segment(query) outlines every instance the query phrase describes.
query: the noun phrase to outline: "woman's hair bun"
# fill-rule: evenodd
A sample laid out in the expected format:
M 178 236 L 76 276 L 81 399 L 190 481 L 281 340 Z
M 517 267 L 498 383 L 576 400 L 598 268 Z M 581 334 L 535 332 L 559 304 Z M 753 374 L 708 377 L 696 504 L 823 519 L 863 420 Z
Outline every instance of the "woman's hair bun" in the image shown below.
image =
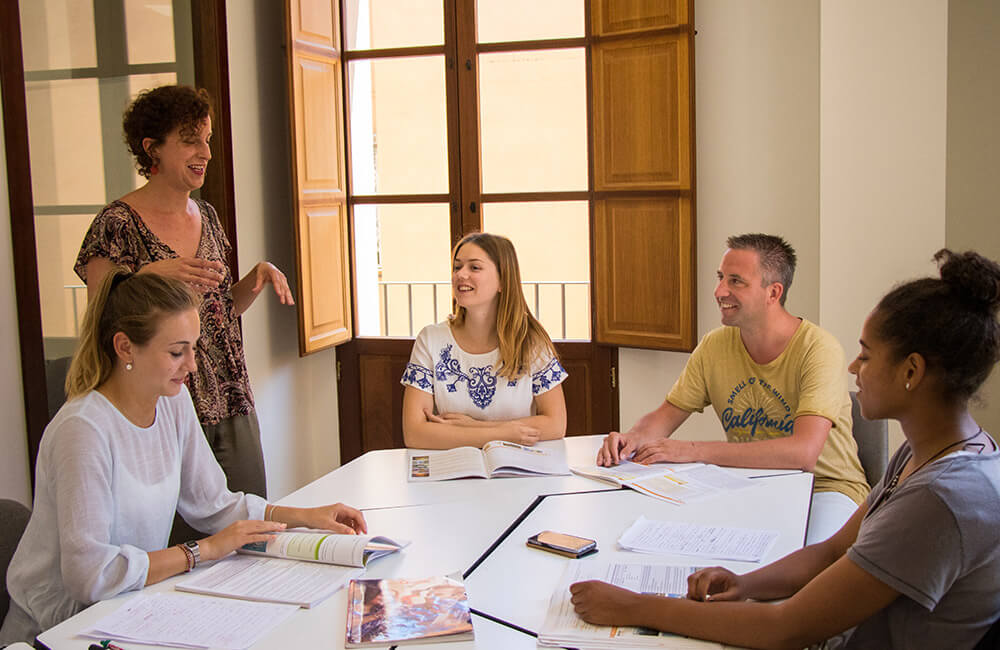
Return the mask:
M 941 279 L 969 303 L 992 314 L 996 314 L 1000 309 L 1000 265 L 972 251 L 956 253 L 946 248 L 938 251 L 934 256 L 934 260 L 939 264 Z

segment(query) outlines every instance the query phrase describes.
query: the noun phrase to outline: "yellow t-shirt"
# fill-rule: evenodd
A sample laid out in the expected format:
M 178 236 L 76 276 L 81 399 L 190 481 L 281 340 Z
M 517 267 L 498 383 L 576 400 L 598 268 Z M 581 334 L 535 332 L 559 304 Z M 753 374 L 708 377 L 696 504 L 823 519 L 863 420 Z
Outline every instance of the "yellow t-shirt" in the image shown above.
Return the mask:
M 816 491 L 839 491 L 860 504 L 870 491 L 857 455 L 857 446 L 852 434 L 851 400 L 848 393 L 846 368 L 842 348 L 833 336 L 804 318 L 783 352 L 770 363 L 760 365 L 753 361 L 747 352 L 737 327 L 721 327 L 709 333 L 701 340 L 667 397 L 670 403 L 686 411 L 702 411 L 706 405 L 713 405 L 729 442 L 747 442 L 791 436 L 795 418 L 806 415 L 819 415 L 831 421 L 832 427 L 814 470 Z

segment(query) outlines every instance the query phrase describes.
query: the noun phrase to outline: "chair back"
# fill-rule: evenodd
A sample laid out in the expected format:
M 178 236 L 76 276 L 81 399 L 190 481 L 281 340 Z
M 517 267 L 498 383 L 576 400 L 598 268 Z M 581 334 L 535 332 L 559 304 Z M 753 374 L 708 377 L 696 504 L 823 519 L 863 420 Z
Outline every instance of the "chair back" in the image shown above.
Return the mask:
M 866 476 L 869 485 L 873 486 L 883 477 L 888 461 L 888 422 L 884 420 L 867 420 L 861 415 L 860 406 L 855 392 L 851 390 L 852 412 L 852 427 L 853 435 L 858 447 L 859 459 Z
M 984 636 L 977 644 L 974 648 L 974 650 L 996 650 L 1000 649 L 1000 619 L 997 619 Z
M 20 502 L 8 499 L 0 499 L 0 587 L 2 587 L 2 596 L 0 596 L 0 624 L 8 612 L 10 600 L 6 585 L 7 569 L 24 531 L 30 517 L 30 510 Z

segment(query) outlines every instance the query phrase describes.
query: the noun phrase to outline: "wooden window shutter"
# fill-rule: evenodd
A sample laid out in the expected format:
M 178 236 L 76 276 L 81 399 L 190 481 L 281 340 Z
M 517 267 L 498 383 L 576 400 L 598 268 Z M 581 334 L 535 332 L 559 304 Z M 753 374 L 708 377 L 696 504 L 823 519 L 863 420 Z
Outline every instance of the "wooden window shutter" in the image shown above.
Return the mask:
M 350 340 L 352 333 L 351 283 L 349 254 L 350 246 L 346 200 L 346 164 L 343 111 L 343 62 L 341 58 L 339 0 L 286 0 L 286 19 L 292 156 L 293 204 L 297 255 L 297 292 L 300 354 L 304 355 Z
M 693 0 L 647 0 L 640 2 L 592 0 L 591 99 L 592 176 L 595 199 L 592 218 L 595 340 L 601 343 L 669 350 L 692 350 L 696 342 L 696 275 L 694 201 L 694 135 Z

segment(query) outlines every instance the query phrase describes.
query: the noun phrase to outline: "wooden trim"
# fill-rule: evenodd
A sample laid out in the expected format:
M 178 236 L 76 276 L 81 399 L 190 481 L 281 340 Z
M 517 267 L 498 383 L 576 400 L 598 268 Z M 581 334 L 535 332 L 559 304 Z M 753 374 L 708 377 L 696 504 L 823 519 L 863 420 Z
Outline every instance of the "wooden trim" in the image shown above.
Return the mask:
M 347 50 L 342 52 L 342 58 L 346 62 L 364 59 L 390 58 L 420 56 L 435 55 L 441 55 L 446 54 L 447 45 L 434 45 L 432 46 L 420 46 L 389 48 L 358 50 Z
M 566 38 L 502 42 L 480 43 L 476 44 L 476 51 L 480 54 L 519 51 L 545 50 L 579 48 L 587 47 L 589 41 L 588 36 Z
M 386 195 L 354 195 L 350 196 L 349 203 L 353 205 L 378 204 L 433 203 L 449 203 L 453 197 L 449 194 L 388 194 Z
M 459 209 L 461 225 L 460 233 L 452 232 L 453 240 L 457 242 L 465 233 L 482 230 L 481 204 L 481 164 L 478 59 L 476 48 L 476 19 L 477 3 L 473 0 L 457 0 L 455 13 L 456 25 L 457 68 L 460 81 L 458 89 L 459 97 L 459 130 L 460 134 L 459 149 L 461 169 L 461 192 L 459 200 Z
M 496 193 L 483 193 L 481 196 L 482 203 L 531 202 L 552 201 L 559 201 L 590 200 L 592 196 L 589 191 L 556 191 L 552 192 L 518 192 Z
M 215 207 L 223 227 L 232 247 L 232 255 L 229 263 L 234 280 L 239 280 L 238 247 L 236 223 L 234 174 L 230 93 L 227 38 L 226 0 L 202 0 L 192 5 L 192 32 L 195 78 L 197 85 L 209 91 L 214 104 L 213 138 L 212 151 L 216 172 L 207 174 L 200 195 Z
M 456 0 L 445 0 L 444 7 L 446 58 L 446 110 L 448 149 L 449 191 L 450 210 L 449 231 L 451 244 L 453 245 L 462 237 L 462 173 L 459 80 L 459 59 L 457 43 L 458 35 Z
M 0 93 L 2 101 L 15 292 L 25 413 L 31 482 L 34 487 L 35 462 L 42 434 L 48 420 L 48 410 L 37 264 L 35 233 L 31 188 L 30 157 L 20 27 L 19 2 L 0 2 Z

